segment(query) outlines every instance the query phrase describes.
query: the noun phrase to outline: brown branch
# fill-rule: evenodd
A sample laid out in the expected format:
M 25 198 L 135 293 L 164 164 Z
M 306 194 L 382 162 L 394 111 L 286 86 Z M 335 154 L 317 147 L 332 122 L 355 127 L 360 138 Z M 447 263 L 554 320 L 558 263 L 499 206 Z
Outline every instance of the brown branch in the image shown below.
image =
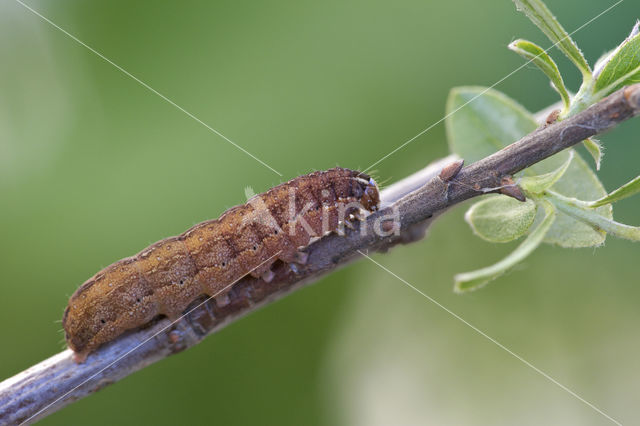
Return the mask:
M 446 182 L 437 175 L 443 167 L 457 159 L 453 156 L 441 160 L 387 188 L 381 194 L 384 209 L 366 218 L 357 230 L 347 232 L 346 236 L 330 235 L 307 247 L 308 262 L 302 269 L 294 272 L 288 265 L 280 263 L 274 267 L 275 278 L 270 284 L 247 276 L 233 286 L 229 294 L 230 303 L 219 307 L 214 300 L 199 301 L 193 305 L 198 307 L 174 324 L 165 319 L 156 320 L 148 327 L 128 333 L 93 353 L 84 364 L 75 364 L 71 358 L 71 351 L 66 350 L 0 383 L 0 424 L 10 424 L 35 421 L 150 364 L 195 345 L 205 337 L 241 316 L 249 313 L 308 283 L 315 281 L 359 256 L 360 251 L 384 251 L 396 244 L 419 240 L 432 218 L 458 203 L 483 193 L 482 188 L 498 187 L 503 179 L 589 137 L 603 132 L 640 113 L 640 83 L 620 90 L 586 110 L 564 121 L 541 128 L 517 142 L 490 156 L 462 169 L 453 181 Z M 395 210 L 399 212 L 400 234 L 384 237 L 371 231 L 381 219 Z

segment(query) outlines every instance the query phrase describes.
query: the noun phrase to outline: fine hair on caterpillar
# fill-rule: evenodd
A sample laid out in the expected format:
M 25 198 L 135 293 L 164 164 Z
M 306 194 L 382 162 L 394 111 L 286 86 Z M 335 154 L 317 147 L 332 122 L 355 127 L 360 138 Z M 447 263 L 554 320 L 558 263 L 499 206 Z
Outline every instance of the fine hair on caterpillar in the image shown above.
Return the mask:
M 103 343 L 109 342 L 128 330 L 145 325 L 158 316 L 165 316 L 172 320 L 179 318 L 188 305 L 201 296 L 216 297 L 216 304 L 221 307 L 229 303 L 228 292 L 232 284 L 248 274 L 268 283 L 275 278 L 271 268 L 276 260 L 287 264 L 294 273 L 304 267 L 308 256 L 302 250 L 315 240 L 331 233 L 344 234 L 345 228 L 353 228 L 368 215 L 378 210 L 380 205 L 377 183 L 367 175 L 349 169 L 335 168 L 301 176 L 250 198 L 246 204 L 231 208 L 218 218 L 197 224 L 180 235 L 157 242 L 132 257 L 125 258 L 105 268 L 84 283 L 71 297 L 63 317 L 63 326 L 67 343 L 74 352 L 76 360 L 80 362 Z M 385 211 L 376 216 L 372 230 L 384 236 L 399 233 L 399 213 Z M 358 226 L 358 232 L 367 232 L 367 226 Z

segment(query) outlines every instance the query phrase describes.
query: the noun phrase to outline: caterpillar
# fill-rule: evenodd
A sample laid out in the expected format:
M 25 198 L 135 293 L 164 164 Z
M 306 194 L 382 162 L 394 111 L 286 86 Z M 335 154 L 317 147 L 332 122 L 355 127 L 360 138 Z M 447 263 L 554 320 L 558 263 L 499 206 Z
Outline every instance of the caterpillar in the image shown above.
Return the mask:
M 77 362 L 84 362 L 89 354 L 126 331 L 142 326 L 159 316 L 165 316 L 172 320 L 178 318 L 189 304 L 201 296 L 216 296 L 216 303 L 224 305 L 227 287 L 248 274 L 268 282 L 273 279 L 272 264 L 278 260 L 290 265 L 293 271 L 306 261 L 306 254 L 300 251 L 314 240 L 332 232 L 337 232 L 353 220 L 378 209 L 380 201 L 377 183 L 368 175 L 345 168 L 335 168 L 301 176 L 275 187 L 264 193 L 253 197 L 245 204 L 230 208 L 217 219 L 201 222 L 178 236 L 167 238 L 151 245 L 134 256 L 122 259 L 101 270 L 79 287 L 70 298 L 62 319 L 66 341 Z

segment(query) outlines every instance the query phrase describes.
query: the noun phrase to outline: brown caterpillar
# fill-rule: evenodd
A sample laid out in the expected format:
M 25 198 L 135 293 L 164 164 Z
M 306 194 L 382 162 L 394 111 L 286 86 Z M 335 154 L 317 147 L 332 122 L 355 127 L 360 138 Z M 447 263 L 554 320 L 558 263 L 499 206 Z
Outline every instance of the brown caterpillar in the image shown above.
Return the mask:
M 159 241 L 134 256 L 120 260 L 105 268 L 81 285 L 71 297 L 62 321 L 68 346 L 74 351 L 76 361 L 83 362 L 89 354 L 102 344 L 112 340 L 124 332 L 143 325 L 160 315 L 173 319 L 178 318 L 188 305 L 201 295 L 215 296 L 243 276 L 250 274 L 269 282 L 274 277 L 270 267 L 278 259 L 293 266 L 306 263 L 306 256 L 299 251 L 310 243 L 311 239 L 339 230 L 342 225 L 355 218 L 359 211 L 376 211 L 379 206 L 379 193 L 375 181 L 367 175 L 347 169 L 335 168 L 301 176 L 254 197 L 245 204 L 229 209 L 217 219 L 199 223 L 180 235 Z M 226 295 L 218 295 L 215 300 L 224 305 Z

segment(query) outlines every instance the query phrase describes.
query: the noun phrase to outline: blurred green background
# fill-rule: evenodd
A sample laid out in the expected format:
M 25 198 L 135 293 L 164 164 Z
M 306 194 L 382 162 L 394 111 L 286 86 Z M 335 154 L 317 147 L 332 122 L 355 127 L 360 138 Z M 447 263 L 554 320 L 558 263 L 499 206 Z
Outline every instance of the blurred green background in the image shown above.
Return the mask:
M 10 376 L 63 349 L 60 319 L 70 293 L 100 268 L 244 201 L 243 188 L 250 185 L 258 192 L 308 171 L 339 166 L 363 169 L 443 116 L 446 93 L 456 85 L 491 85 L 523 63 L 506 45 L 519 36 L 549 46 L 539 31 L 508 1 L 311 1 L 215 2 L 28 1 L 33 8 L 284 174 L 282 179 L 14 1 L 0 2 L 0 321 L 4 343 L 0 355 L 0 379 Z M 47 418 L 42 424 L 126 424 L 411 425 L 610 424 L 608 420 L 369 262 L 361 261 L 228 327 L 196 347 L 139 372 Z M 639 422 L 640 386 L 640 290 L 637 269 L 638 245 L 610 238 L 602 249 L 569 250 L 543 246 L 519 268 L 481 291 L 462 296 L 452 293 L 452 275 L 495 262 L 514 246 L 490 245 L 474 237 L 463 220 L 464 206 L 437 221 L 428 239 L 374 258 L 624 424 Z M 640 13 L 637 2 L 627 0 L 574 35 L 590 62 L 625 38 Z M 638 174 L 640 119 L 602 137 L 607 153 L 599 176 L 609 190 Z M 448 153 L 442 123 L 376 167 L 379 178 L 394 181 Z M 530 65 L 496 86 L 534 112 L 558 100 L 541 73 Z M 614 2 L 598 0 L 548 1 L 569 32 L 574 30 Z M 616 219 L 639 225 L 640 196 L 615 205 Z M 579 74 L 554 51 L 570 88 L 576 91 Z

